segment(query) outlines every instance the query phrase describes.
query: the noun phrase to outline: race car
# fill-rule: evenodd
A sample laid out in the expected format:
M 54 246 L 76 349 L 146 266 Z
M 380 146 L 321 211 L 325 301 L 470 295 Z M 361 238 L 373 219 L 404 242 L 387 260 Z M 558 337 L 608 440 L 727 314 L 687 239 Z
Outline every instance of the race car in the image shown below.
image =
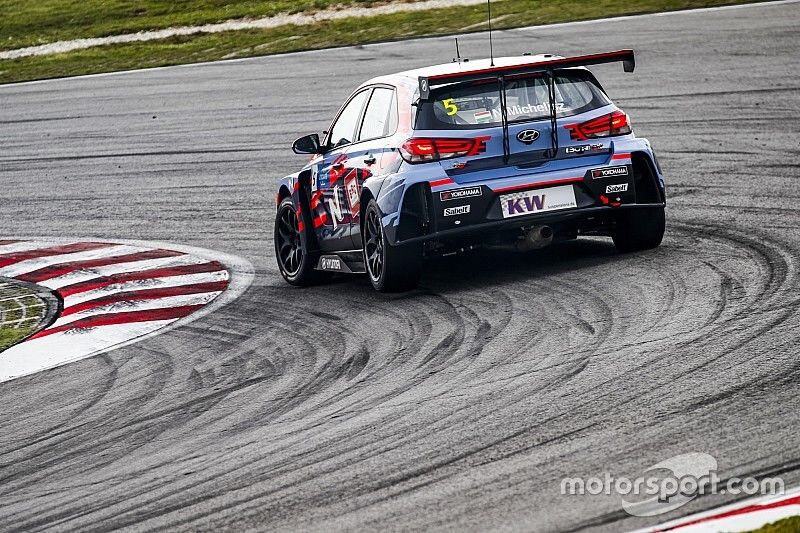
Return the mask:
M 619 251 L 628 252 L 659 246 L 665 230 L 665 181 L 650 142 L 633 134 L 629 116 L 614 105 L 587 66 L 620 61 L 627 73 L 636 67 L 632 49 L 567 58 L 548 54 L 454 62 L 370 79 L 357 88 L 346 101 L 325 133 L 306 135 L 294 141 L 293 152 L 312 156 L 300 171 L 280 180 L 273 242 L 281 275 L 292 285 L 307 285 L 324 280 L 333 273 L 366 273 L 375 290 L 386 292 L 411 290 L 418 284 L 426 257 L 485 246 L 527 251 L 584 235 L 610 236 Z

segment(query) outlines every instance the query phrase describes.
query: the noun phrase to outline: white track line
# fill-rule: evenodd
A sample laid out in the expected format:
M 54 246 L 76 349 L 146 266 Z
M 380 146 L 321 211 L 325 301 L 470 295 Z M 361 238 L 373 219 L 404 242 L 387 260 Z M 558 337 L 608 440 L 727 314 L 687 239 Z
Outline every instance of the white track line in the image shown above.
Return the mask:
M 84 318 L 111 313 L 117 313 L 139 311 L 197 305 L 207 305 L 223 291 L 217 291 L 211 292 L 166 297 L 148 300 L 135 300 L 135 298 L 121 302 L 117 302 L 75 313 L 60 318 L 50 327 L 56 327 L 63 326 Z
M 89 330 L 78 330 L 74 332 L 58 333 L 26 341 L 3 352 L 0 356 L 0 382 L 6 381 L 19 377 L 66 364 L 102 353 L 119 346 L 140 340 L 146 336 L 163 331 L 165 327 L 174 325 L 181 320 L 167 320 L 105 326 Z

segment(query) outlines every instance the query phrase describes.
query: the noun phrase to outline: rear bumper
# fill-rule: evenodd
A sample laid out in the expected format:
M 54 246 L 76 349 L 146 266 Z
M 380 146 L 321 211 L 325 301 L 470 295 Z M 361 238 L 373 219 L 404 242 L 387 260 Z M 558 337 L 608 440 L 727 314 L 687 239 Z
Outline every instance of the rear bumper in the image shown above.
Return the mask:
M 386 228 L 386 233 L 391 245 L 397 245 L 409 243 L 435 241 L 443 241 L 476 238 L 480 240 L 487 240 L 494 236 L 510 230 L 515 230 L 540 225 L 558 227 L 582 228 L 589 233 L 593 232 L 602 234 L 603 230 L 610 228 L 610 224 L 618 213 L 630 210 L 643 209 L 664 208 L 666 203 L 653 203 L 649 204 L 627 204 L 616 207 L 602 206 L 581 208 L 523 216 L 507 219 L 483 222 L 462 227 L 437 230 L 432 231 L 419 236 L 401 239 L 397 239 L 396 227 Z
M 539 225 L 549 225 L 567 235 L 593 233 L 607 236 L 615 221 L 615 213 L 632 209 L 664 207 L 666 200 L 663 180 L 648 152 L 625 153 L 623 158 L 611 159 L 604 165 L 583 167 L 581 176 L 565 177 L 563 173 L 549 176 L 537 176 L 533 183 L 523 179 L 510 182 L 486 181 L 479 183 L 441 186 L 434 182 L 417 183 L 406 189 L 399 213 L 386 219 L 385 231 L 390 245 L 408 242 L 443 241 L 478 236 L 480 240 L 509 238 L 502 232 Z

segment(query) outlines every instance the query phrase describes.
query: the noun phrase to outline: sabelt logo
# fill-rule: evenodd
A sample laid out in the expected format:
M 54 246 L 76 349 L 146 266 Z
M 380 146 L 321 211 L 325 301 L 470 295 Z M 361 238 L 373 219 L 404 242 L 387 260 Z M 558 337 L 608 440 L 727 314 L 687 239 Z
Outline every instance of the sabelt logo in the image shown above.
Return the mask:
M 608 185 L 606 188 L 606 194 L 625 192 L 627 191 L 628 187 L 628 183 L 621 183 L 623 184 Z
M 629 172 L 627 166 L 619 166 L 617 167 L 611 167 L 600 169 L 595 169 L 591 171 L 592 178 L 596 179 L 598 178 L 602 178 L 620 176 L 628 176 Z
M 334 257 L 321 257 L 320 268 L 323 270 L 331 270 L 338 271 L 342 270 L 341 259 Z
M 466 214 L 470 212 L 470 205 L 465 205 L 449 208 L 444 208 L 444 216 L 450 216 Z
M 480 196 L 482 195 L 482 191 L 481 187 L 468 187 L 470 188 L 454 189 L 440 192 L 440 201 L 446 201 Z

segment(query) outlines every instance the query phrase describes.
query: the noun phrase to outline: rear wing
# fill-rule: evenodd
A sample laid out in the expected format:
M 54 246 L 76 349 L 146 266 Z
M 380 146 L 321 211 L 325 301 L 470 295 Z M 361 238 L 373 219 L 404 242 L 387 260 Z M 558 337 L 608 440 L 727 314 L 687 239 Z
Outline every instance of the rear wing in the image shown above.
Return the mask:
M 635 67 L 634 51 L 629 48 L 617 51 L 565 58 L 555 59 L 505 67 L 494 67 L 471 71 L 419 77 L 420 100 L 429 100 L 431 88 L 452 83 L 489 79 L 504 76 L 513 76 L 543 72 L 551 72 L 555 69 L 619 62 L 623 63 L 624 72 L 633 72 Z

